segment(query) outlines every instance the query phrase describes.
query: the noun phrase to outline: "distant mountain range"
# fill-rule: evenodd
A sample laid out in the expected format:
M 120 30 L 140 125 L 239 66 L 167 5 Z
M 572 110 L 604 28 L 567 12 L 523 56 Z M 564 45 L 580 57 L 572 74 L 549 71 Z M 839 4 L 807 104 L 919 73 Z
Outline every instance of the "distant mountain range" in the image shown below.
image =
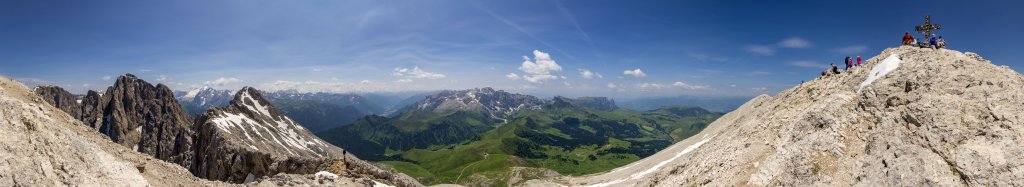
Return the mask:
M 672 96 L 670 97 L 647 97 L 628 100 L 618 103 L 618 106 L 629 109 L 641 111 L 652 110 L 665 106 L 681 105 L 688 106 L 697 106 L 713 112 L 728 112 L 734 110 L 753 97 L 727 96 L 720 97 L 716 96 Z
M 423 99 L 424 95 L 415 93 L 389 94 L 375 94 L 369 93 L 365 94 L 345 93 L 302 93 L 292 90 L 268 92 L 261 91 L 268 100 L 289 116 L 293 117 L 298 122 L 303 124 L 313 132 L 317 132 L 344 125 L 350 124 L 360 117 L 370 114 L 386 115 L 397 111 L 402 107 L 412 104 L 407 100 L 418 101 Z M 177 91 L 183 95 L 176 98 L 191 116 L 197 116 L 203 112 L 214 107 L 226 106 L 233 97 L 230 90 L 218 90 L 208 87 L 202 87 L 188 91 Z M 402 98 L 406 95 L 414 95 L 408 98 Z
M 361 118 L 352 124 L 317 133 L 324 140 L 347 149 L 362 158 L 382 162 L 410 175 L 427 184 L 452 183 L 473 186 L 484 184 L 513 184 L 517 182 L 501 180 L 511 173 L 554 171 L 566 174 L 585 174 L 603 171 L 643 158 L 675 142 L 695 134 L 721 115 L 696 107 L 666 107 L 645 112 L 621 109 L 611 99 L 600 97 L 567 98 L 558 96 L 548 101 L 528 95 L 510 93 L 489 88 L 478 88 L 465 90 L 437 92 L 404 109 L 402 113 L 392 117 L 373 115 Z M 470 171 L 462 171 L 471 166 L 477 168 Z

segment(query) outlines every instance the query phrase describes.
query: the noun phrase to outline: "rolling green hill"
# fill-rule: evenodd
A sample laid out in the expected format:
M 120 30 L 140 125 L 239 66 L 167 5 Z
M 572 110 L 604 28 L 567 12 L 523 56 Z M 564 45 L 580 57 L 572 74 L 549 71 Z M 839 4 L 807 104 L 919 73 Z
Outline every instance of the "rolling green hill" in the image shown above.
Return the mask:
M 456 145 L 412 149 L 390 157 L 381 162 L 418 179 L 425 184 L 454 183 L 476 186 L 502 186 L 523 181 L 534 176 L 542 174 L 546 170 L 552 170 L 562 174 L 579 175 L 601 172 L 630 163 L 650 155 L 674 143 L 697 133 L 721 115 L 696 107 L 667 107 L 645 112 L 626 110 L 602 110 L 572 106 L 548 105 L 542 109 L 517 112 L 508 122 L 482 134 L 478 139 Z
M 394 159 L 389 157 L 403 151 L 417 148 L 421 149 L 458 144 L 480 138 L 481 134 L 492 129 L 500 122 L 481 113 L 468 111 L 454 111 L 442 113 L 436 113 L 411 110 L 397 117 L 390 118 L 374 115 L 364 117 L 357 120 L 351 125 L 333 129 L 318 133 L 322 139 L 338 146 L 343 147 L 364 159 L 373 160 L 383 160 Z

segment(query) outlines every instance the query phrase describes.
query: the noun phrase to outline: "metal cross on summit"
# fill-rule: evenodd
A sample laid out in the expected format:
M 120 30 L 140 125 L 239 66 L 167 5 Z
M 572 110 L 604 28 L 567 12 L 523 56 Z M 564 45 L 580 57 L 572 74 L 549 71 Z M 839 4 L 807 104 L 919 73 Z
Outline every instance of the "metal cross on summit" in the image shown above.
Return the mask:
M 934 30 L 938 30 L 942 27 L 938 24 L 931 24 L 930 21 L 930 16 L 926 16 L 925 19 L 925 23 L 926 24 L 922 25 L 915 26 L 915 30 L 919 32 L 924 32 L 925 34 L 925 38 L 927 41 L 927 38 L 931 36 L 931 31 Z

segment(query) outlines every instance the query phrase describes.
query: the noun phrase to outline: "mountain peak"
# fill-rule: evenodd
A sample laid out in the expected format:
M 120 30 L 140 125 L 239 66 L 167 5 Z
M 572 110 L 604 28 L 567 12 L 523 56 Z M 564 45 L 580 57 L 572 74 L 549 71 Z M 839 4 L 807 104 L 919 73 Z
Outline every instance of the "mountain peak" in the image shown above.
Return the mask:
M 530 95 L 516 94 L 503 91 L 497 91 L 488 87 L 454 91 L 444 91 L 428 96 L 423 100 L 411 106 L 418 110 L 427 111 L 438 113 L 453 111 L 463 111 L 480 112 L 497 119 L 505 119 L 516 111 L 528 109 L 536 109 L 543 105 L 544 101 Z

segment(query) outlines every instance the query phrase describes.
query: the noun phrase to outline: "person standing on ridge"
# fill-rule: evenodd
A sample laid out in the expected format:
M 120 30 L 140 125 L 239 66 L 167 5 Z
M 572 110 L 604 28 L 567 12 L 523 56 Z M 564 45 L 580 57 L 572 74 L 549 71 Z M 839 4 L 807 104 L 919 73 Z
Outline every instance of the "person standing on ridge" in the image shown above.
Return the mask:
M 848 71 L 852 64 L 852 60 L 850 56 L 847 56 L 844 60 L 845 66 L 844 70 Z
M 862 58 L 859 56 L 857 56 L 856 59 L 856 66 L 860 66 L 862 63 Z

